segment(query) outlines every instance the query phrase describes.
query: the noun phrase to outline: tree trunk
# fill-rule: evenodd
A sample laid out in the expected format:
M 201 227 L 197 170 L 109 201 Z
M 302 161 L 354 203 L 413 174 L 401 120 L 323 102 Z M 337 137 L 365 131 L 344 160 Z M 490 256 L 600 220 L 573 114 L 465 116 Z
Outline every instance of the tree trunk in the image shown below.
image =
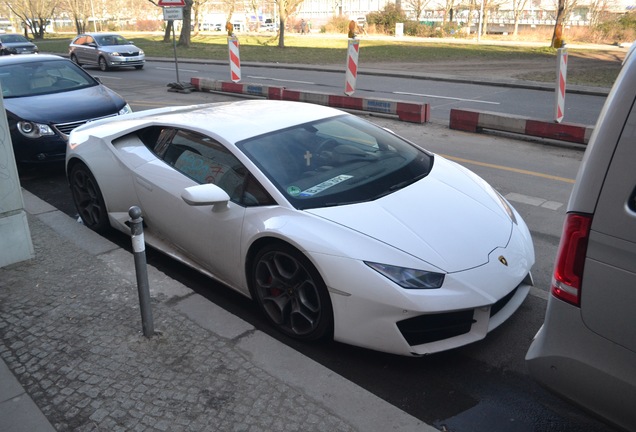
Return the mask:
M 181 30 L 179 39 L 178 46 L 183 47 L 189 47 L 191 40 L 191 27 L 192 21 L 191 17 L 192 1 L 186 1 L 186 5 L 183 9 L 183 24 Z
M 173 20 L 168 20 L 165 28 L 163 42 L 168 44 L 171 40 L 171 35 L 174 23 Z
M 279 38 L 278 47 L 280 48 L 285 48 L 284 41 L 285 23 L 285 19 L 281 17 L 280 19 L 279 30 Z
M 558 7 L 556 21 L 552 39 L 551 44 L 551 48 L 563 48 L 563 41 L 562 36 L 564 17 L 565 4 L 565 0 L 558 0 Z

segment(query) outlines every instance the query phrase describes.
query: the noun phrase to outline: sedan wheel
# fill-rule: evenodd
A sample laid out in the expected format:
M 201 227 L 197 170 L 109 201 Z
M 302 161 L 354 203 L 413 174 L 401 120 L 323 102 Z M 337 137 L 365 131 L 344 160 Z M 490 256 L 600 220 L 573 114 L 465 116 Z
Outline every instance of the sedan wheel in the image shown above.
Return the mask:
M 76 55 L 74 54 L 72 54 L 70 58 L 71 62 L 72 61 L 79 66 L 81 66 L 81 65 Z
M 108 63 L 106 61 L 104 57 L 99 57 L 98 64 L 100 70 L 103 71 L 108 71 L 109 69 Z
M 74 203 L 85 226 L 97 232 L 103 232 L 108 228 L 109 224 L 107 211 L 105 203 L 98 185 L 94 177 L 90 171 L 85 165 L 78 163 L 71 169 L 69 178 L 70 186 Z
M 315 268 L 306 257 L 292 247 L 282 244 L 274 244 L 266 247 L 259 251 L 254 260 L 251 277 L 251 287 L 253 296 L 269 320 L 282 332 L 297 339 L 312 340 L 324 337 L 331 332 L 333 325 L 333 315 L 331 303 L 325 284 Z

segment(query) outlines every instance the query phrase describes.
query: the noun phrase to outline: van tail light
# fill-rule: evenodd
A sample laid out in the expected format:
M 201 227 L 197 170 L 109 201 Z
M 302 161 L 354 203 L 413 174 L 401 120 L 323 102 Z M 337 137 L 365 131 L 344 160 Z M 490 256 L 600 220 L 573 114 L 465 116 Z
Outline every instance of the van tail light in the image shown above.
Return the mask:
M 580 307 L 582 278 L 587 247 L 592 219 L 591 215 L 570 213 L 566 216 L 556 261 L 552 283 L 551 292 L 557 298 L 574 305 Z

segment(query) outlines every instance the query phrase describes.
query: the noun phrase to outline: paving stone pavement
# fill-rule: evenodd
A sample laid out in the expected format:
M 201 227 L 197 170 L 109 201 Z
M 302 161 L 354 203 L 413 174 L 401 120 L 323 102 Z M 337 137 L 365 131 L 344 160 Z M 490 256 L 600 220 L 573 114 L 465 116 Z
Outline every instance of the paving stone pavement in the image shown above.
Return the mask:
M 69 431 L 384 431 L 435 430 L 229 314 L 154 269 L 149 268 L 155 335 L 149 338 L 143 336 L 132 254 L 124 251 L 23 190 L 35 254 L 35 259 L 0 268 L 0 356 L 11 373 L 0 373 L 0 387 L 8 389 L 7 380 L 16 379 L 23 389 L 10 397 L 0 395 L 0 430 L 21 432 L 46 430 Z M 27 398 L 38 406 L 21 406 L 18 401 Z M 29 423 L 38 420 L 39 411 L 46 417 L 35 426 Z

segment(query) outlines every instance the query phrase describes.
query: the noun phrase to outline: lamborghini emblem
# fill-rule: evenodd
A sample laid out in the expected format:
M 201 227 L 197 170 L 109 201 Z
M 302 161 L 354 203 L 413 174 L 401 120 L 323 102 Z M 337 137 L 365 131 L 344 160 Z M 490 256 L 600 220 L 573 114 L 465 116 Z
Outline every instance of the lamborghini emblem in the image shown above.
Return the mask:
M 503 265 L 508 266 L 508 263 L 505 257 L 503 255 L 498 257 L 499 263 L 500 261 Z

